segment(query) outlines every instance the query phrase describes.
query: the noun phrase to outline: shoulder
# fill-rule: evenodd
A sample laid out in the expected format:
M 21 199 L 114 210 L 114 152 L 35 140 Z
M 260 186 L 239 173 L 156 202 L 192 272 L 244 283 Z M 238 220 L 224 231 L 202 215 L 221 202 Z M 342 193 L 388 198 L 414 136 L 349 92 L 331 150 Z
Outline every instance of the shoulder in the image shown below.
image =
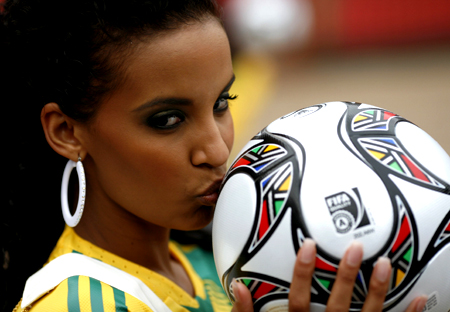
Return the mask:
M 78 312 L 86 309 L 92 311 L 151 311 L 154 306 L 160 306 L 162 302 L 139 280 L 129 274 L 109 265 L 83 255 L 71 253 L 61 256 L 53 260 L 29 278 L 26 283 L 21 305 L 28 308 L 23 311 L 61 311 Z
M 151 312 L 150 308 L 139 300 L 129 294 L 111 286 L 91 277 L 79 275 L 70 277 L 63 281 L 53 289 L 36 301 L 27 307 L 22 309 L 19 304 L 16 311 L 24 311 L 38 312 L 42 311 L 69 312 L 92 311 L 116 312 L 135 311 Z

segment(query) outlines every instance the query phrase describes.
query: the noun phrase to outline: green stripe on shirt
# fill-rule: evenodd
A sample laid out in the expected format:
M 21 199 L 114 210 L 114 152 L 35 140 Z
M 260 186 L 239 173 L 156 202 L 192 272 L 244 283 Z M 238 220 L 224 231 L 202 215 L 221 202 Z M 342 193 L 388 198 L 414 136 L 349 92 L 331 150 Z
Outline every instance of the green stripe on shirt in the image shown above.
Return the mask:
M 125 293 L 122 291 L 113 287 L 112 286 L 114 296 L 116 312 L 127 312 L 128 310 L 128 309 L 125 303 Z
M 90 292 L 91 306 L 91 310 L 97 312 L 102 312 L 104 311 L 103 304 L 102 289 L 101 282 L 93 278 L 89 278 L 90 284 Z
M 68 293 L 67 300 L 68 312 L 80 312 L 79 295 L 78 290 L 78 286 L 79 276 L 73 276 L 68 278 Z

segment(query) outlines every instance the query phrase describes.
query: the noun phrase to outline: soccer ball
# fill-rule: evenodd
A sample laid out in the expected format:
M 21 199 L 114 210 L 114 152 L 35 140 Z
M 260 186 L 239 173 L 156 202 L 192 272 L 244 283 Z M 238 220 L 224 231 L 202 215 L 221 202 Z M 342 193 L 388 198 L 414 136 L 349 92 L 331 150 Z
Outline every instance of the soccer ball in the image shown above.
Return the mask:
M 230 284 L 233 278 L 247 285 L 252 295 L 255 311 L 286 311 L 288 306 L 288 294 L 297 252 L 307 236 L 316 241 L 318 251 L 311 292 L 311 311 L 323 312 L 335 279 L 339 261 L 352 241 L 357 240 L 364 245 L 364 258 L 354 288 L 350 311 L 360 311 L 367 295 L 369 280 L 375 263 L 380 256 L 389 256 L 393 267 L 389 290 L 384 305 L 384 311 L 404 311 L 414 297 L 425 294 L 429 296 L 426 311 L 446 312 L 450 306 L 450 158 L 435 140 L 418 127 L 400 116 L 379 107 L 353 102 L 330 102 L 301 109 L 276 120 L 260 132 L 245 146 L 228 171 L 220 192 L 213 223 L 213 249 L 218 274 L 229 299 L 235 301 Z

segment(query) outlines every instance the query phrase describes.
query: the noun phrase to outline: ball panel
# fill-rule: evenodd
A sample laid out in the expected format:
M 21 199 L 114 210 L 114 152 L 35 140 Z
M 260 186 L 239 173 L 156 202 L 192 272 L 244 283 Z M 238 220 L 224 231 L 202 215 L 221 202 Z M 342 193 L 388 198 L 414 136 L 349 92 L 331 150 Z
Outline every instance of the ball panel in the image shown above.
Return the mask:
M 253 240 L 249 250 L 249 254 L 253 249 L 257 247 L 259 243 L 263 241 L 270 232 L 271 228 L 275 225 L 279 216 L 283 214 L 292 184 L 293 170 L 292 164 L 289 162 L 286 164 L 281 166 L 275 170 L 268 172 L 270 173 L 259 182 L 259 192 L 261 200 L 258 215 L 256 231 L 253 235 Z
M 242 157 L 243 154 L 254 146 L 264 141 L 261 139 L 253 139 L 251 140 L 245 144 L 245 145 L 240 151 L 234 160 L 232 164 L 236 163 L 237 160 Z M 230 173 L 228 170 L 227 175 Z M 232 167 L 231 165 L 230 169 Z
M 319 159 L 311 155 L 309 165 L 305 170 L 302 183 L 301 195 L 302 215 L 307 225 L 309 234 L 326 253 L 337 259 L 342 257 L 346 249 L 355 238 L 363 243 L 365 252 L 364 260 L 376 256 L 385 246 L 387 239 L 391 236 L 394 217 L 392 204 L 389 195 L 382 180 L 360 161 L 348 162 L 342 160 L 347 157 L 333 153 L 336 164 L 326 163 L 321 163 Z M 333 176 L 327 176 L 325 172 L 333 172 Z M 339 164 L 346 164 L 339 168 Z M 315 171 L 314 168 L 321 168 Z
M 396 228 L 396 232 L 388 251 L 385 255 L 391 259 L 392 273 L 387 297 L 389 298 L 393 297 L 402 290 L 398 288 L 411 283 L 415 273 L 410 271 L 414 262 L 415 264 L 415 259 L 414 255 L 417 248 L 415 244 L 416 242 L 415 234 L 410 215 L 400 196 L 395 196 L 395 201 L 397 202 L 397 206 L 400 212 L 398 222 L 395 227 Z
M 303 109 L 288 115 L 282 117 L 276 120 L 266 127 L 266 129 L 269 133 L 276 134 L 286 134 L 300 141 L 309 137 L 315 137 L 316 135 L 325 133 L 337 135 L 336 125 L 338 124 L 339 120 L 348 107 L 343 102 L 333 102 L 335 103 L 330 103 L 318 105 Z
M 320 130 L 300 131 L 296 129 L 292 136 L 298 139 L 305 152 L 304 159 L 305 167 L 302 177 L 300 196 L 301 211 L 309 234 L 317 243 L 319 248 L 335 259 L 341 258 L 345 250 L 354 239 L 359 239 L 365 246 L 365 259 L 376 256 L 386 245 L 386 241 L 392 233 L 392 227 L 394 218 L 392 205 L 389 195 L 383 182 L 375 172 L 342 142 L 341 130 L 338 125 L 347 108 L 345 104 L 332 103 L 313 114 L 307 116 L 308 120 L 305 126 L 320 124 Z M 377 241 L 373 242 L 373 235 L 377 235 Z
M 264 279 L 259 278 L 255 277 L 237 277 L 236 280 L 246 285 L 250 291 L 254 304 L 255 311 L 258 311 L 273 300 L 280 301 L 287 300 L 287 298 L 290 290 L 286 287 L 281 286 L 275 282 L 270 282 Z M 231 286 L 229 286 L 230 292 L 234 295 L 232 292 Z
M 218 273 L 220 277 L 235 263 L 243 249 L 251 230 L 256 209 L 256 192 L 253 179 L 249 176 L 245 174 L 237 174 L 230 177 L 228 181 L 223 187 L 215 209 L 215 215 L 212 232 L 213 238 L 213 251 Z
M 254 257 L 249 260 L 246 264 L 242 266 L 242 270 L 249 272 L 257 272 L 264 275 L 282 280 L 289 283 L 291 282 L 294 265 L 296 257 L 296 253 L 293 246 L 291 231 L 291 211 L 289 208 L 284 215 L 281 221 L 271 236 Z M 273 265 L 268 266 L 267 263 L 272 263 Z M 276 265 L 282 263 L 284 265 Z M 284 242 L 281 245 L 280 242 Z
M 383 109 L 373 107 L 363 110 L 354 116 L 351 122 L 351 129 L 353 132 L 372 131 L 389 131 L 389 124 L 391 119 L 398 116 L 397 115 Z
M 441 231 L 441 232 L 435 244 L 435 246 L 437 246 L 447 240 L 450 239 L 450 219 L 446 224 Z
M 347 116 L 344 116 L 342 121 L 339 126 L 338 131 L 339 136 L 341 141 L 346 147 L 350 151 L 355 154 L 355 156 L 365 163 L 367 163 L 367 162 L 361 153 L 355 146 L 351 140 L 347 131 L 347 124 L 343 120 L 347 119 Z M 348 114 L 348 113 L 349 112 L 345 113 Z
M 371 158 L 389 170 L 396 173 L 423 183 L 427 183 L 433 186 L 444 188 L 442 184 L 437 181 L 418 163 L 414 160 L 411 157 L 404 147 L 400 145 L 399 141 L 392 137 L 378 136 L 380 137 L 369 137 L 359 138 L 358 142 Z
M 430 311 L 443 312 L 447 311 L 450 306 L 450 297 L 447 292 L 450 288 L 450 270 L 448 270 L 448 262 L 450 258 L 450 245 L 447 245 L 434 256 L 428 263 L 425 270 L 420 274 L 416 276 L 417 280 L 410 290 L 406 288 L 398 296 L 386 301 L 385 306 L 386 310 L 393 312 L 401 312 L 405 311 L 411 301 L 418 296 L 425 295 L 429 296 L 429 298 L 426 311 Z
M 277 144 L 271 143 L 266 144 L 258 144 L 253 146 L 246 152 L 242 156 L 238 157 L 229 169 L 230 173 L 233 169 L 240 167 L 245 166 L 257 173 L 259 172 L 275 161 L 287 154 L 287 151 L 281 146 Z
M 420 128 L 408 122 L 399 122 L 396 127 L 396 135 L 406 150 L 416 159 L 418 163 L 426 168 L 433 174 L 447 183 L 450 183 L 450 157 L 438 143 L 430 136 Z
M 418 236 L 418 260 L 421 260 L 426 250 L 430 244 L 432 238 L 435 234 L 435 229 L 437 229 L 449 211 L 450 203 L 450 195 L 445 195 L 439 192 L 411 183 L 393 175 L 389 175 L 390 179 L 395 183 L 405 198 L 412 198 L 415 200 L 410 200 L 408 203 L 412 211 L 417 228 Z

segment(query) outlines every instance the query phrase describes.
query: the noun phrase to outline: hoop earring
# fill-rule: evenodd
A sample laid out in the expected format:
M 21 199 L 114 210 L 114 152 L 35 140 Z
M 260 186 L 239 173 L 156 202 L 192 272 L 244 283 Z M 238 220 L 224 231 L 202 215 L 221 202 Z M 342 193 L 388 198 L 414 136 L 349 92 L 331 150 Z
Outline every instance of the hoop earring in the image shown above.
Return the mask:
M 63 175 L 61 191 L 61 204 L 63 216 L 66 224 L 71 227 L 75 227 L 79 222 L 83 213 L 85 203 L 86 189 L 86 182 L 84 170 L 80 156 L 77 162 L 71 161 L 70 159 L 66 165 Z M 79 183 L 79 190 L 78 201 L 77 205 L 76 210 L 73 216 L 71 215 L 68 202 L 68 189 L 70 176 L 72 171 L 75 166 L 77 171 Z

